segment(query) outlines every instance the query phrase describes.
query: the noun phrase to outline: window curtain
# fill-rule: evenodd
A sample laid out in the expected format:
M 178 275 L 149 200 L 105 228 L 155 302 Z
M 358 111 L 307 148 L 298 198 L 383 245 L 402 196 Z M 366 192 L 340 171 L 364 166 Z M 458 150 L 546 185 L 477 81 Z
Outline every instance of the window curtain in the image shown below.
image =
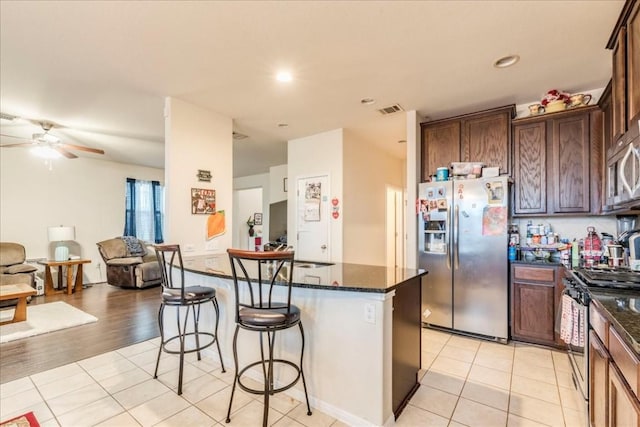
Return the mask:
M 124 235 L 133 236 L 148 242 L 163 243 L 163 220 L 164 190 L 163 186 L 157 181 L 150 181 L 138 180 L 128 177 L 126 181 L 125 220 Z

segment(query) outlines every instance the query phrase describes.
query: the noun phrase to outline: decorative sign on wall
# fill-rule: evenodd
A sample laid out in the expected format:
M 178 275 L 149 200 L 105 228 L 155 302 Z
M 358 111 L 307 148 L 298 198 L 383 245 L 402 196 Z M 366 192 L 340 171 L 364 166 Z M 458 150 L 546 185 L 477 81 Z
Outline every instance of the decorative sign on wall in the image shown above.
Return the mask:
M 216 209 L 215 190 L 209 189 L 191 188 L 191 206 L 192 214 L 216 214 Z
M 211 182 L 211 180 L 212 176 L 210 171 L 206 170 L 198 170 L 197 176 L 199 181 L 204 182 Z

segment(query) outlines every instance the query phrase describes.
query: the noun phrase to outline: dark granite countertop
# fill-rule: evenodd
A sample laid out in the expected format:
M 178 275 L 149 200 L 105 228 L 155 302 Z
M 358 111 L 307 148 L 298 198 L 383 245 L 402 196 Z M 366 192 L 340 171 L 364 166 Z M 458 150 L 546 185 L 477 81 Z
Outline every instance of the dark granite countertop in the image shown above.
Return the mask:
M 631 348 L 635 351 L 636 355 L 640 356 L 640 291 L 610 289 L 598 288 L 589 288 L 589 292 L 596 305 L 603 310 L 605 315 L 611 322 L 614 328 Z
M 317 265 L 312 262 L 297 261 L 294 266 L 293 287 L 341 291 L 351 291 L 373 293 L 387 293 L 404 284 L 411 279 L 428 274 L 422 269 L 413 269 L 393 268 L 382 266 L 342 263 L 337 263 L 329 265 Z M 228 255 L 222 254 L 204 256 L 184 257 L 185 271 L 212 276 L 231 279 L 232 275 Z

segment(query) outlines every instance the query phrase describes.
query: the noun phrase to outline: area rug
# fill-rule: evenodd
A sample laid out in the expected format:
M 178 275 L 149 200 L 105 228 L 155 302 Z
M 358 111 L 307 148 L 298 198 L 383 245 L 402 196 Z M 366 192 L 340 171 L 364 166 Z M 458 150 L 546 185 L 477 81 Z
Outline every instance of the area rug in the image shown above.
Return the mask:
M 78 309 L 64 302 L 58 301 L 57 302 L 27 306 L 27 320 L 23 322 L 11 323 L 0 326 L 0 343 L 3 343 L 23 338 L 42 334 L 72 327 L 95 322 L 99 319 Z M 0 321 L 4 321 L 13 317 L 14 309 L 10 309 L 0 312 Z
M 40 426 L 33 412 L 29 412 L 22 415 L 0 423 L 0 427 L 38 427 Z

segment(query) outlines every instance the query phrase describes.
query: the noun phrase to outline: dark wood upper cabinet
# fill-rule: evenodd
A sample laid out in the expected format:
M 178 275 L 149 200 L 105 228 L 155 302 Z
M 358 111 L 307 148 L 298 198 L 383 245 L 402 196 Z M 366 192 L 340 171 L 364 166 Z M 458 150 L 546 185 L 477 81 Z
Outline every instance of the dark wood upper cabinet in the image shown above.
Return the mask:
M 513 212 L 514 216 L 539 215 L 599 214 L 602 209 L 602 199 L 603 187 L 602 178 L 604 167 L 602 141 L 602 113 L 596 105 L 537 116 L 513 120 L 514 162 L 514 203 Z
M 511 113 L 509 108 L 507 110 L 493 113 L 474 118 L 469 118 L 462 121 L 461 160 L 465 162 L 481 162 L 488 166 L 499 166 L 502 174 L 509 174 L 511 170 L 509 153 L 510 145 L 509 134 L 511 119 Z
M 547 186 L 546 155 L 546 122 L 542 121 L 514 126 L 514 179 L 518 184 L 514 186 L 515 205 L 513 210 L 517 213 L 542 214 L 547 213 L 547 197 L 546 190 Z
M 636 126 L 637 121 L 640 120 L 640 2 L 636 2 L 627 20 L 627 47 L 627 73 L 626 78 L 627 100 L 627 109 L 628 127 Z
M 495 166 L 500 167 L 500 174 L 511 174 L 511 168 L 511 120 L 515 115 L 515 105 L 507 106 L 430 122 L 421 123 L 422 143 L 421 174 L 422 182 L 428 181 L 431 176 L 435 175 L 437 167 L 449 167 L 452 162 L 477 162 L 482 163 L 486 166 Z
M 555 180 L 553 197 L 555 213 L 590 213 L 590 127 L 589 114 L 585 113 L 551 120 L 552 132 L 553 162 L 551 167 Z
M 444 166 L 449 166 L 451 162 L 457 162 L 460 158 L 460 121 L 454 120 L 439 123 L 432 126 L 423 126 L 422 133 L 422 182 L 427 181 L 428 177 L 436 174 L 436 168 Z
M 625 28 L 621 28 L 615 44 L 612 49 L 613 53 L 612 97 L 613 107 L 613 140 L 616 141 L 624 134 L 627 128 L 626 113 L 626 102 L 625 98 L 626 94 L 626 85 L 625 72 L 626 64 L 626 33 Z

